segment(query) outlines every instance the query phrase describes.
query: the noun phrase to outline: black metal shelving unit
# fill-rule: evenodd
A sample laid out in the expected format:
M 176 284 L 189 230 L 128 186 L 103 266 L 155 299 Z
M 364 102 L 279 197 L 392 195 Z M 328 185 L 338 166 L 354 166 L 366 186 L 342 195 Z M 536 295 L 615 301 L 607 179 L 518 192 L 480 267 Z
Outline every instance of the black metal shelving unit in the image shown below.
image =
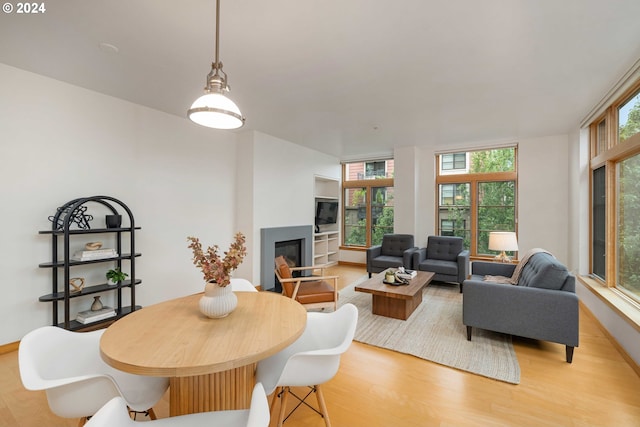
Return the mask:
M 141 228 L 135 226 L 133 214 L 129 208 L 121 201 L 109 196 L 94 196 L 71 200 L 58 209 L 52 219 L 52 230 L 40 231 L 38 233 L 51 235 L 52 253 L 51 262 L 38 264 L 40 268 L 50 268 L 52 272 L 52 293 L 40 297 L 39 301 L 53 303 L 52 325 L 71 330 L 96 329 L 102 325 L 110 323 L 140 308 L 135 302 L 135 287 L 142 282 L 136 278 L 135 259 L 142 254 L 135 252 L 135 231 Z M 100 284 L 84 287 L 81 291 L 72 293 L 70 289 L 71 267 L 113 262 L 121 269 L 123 261 L 129 261 L 129 280 L 121 282 L 116 285 Z M 87 324 L 83 324 L 70 318 L 70 303 L 73 298 L 99 293 L 117 291 L 116 316 Z M 115 234 L 116 240 L 116 251 L 119 256 L 83 261 L 71 260 L 70 243 L 72 236 L 88 234 Z M 128 217 L 129 226 L 116 228 L 106 228 L 90 229 L 86 223 L 87 228 L 69 229 L 77 218 L 77 213 L 86 211 L 93 202 L 99 204 L 107 208 L 111 213 L 122 215 L 123 211 Z M 122 289 L 130 289 L 131 306 L 122 306 Z M 130 253 L 122 253 L 123 239 L 128 234 Z M 59 290 L 60 270 L 63 270 L 63 291 Z M 62 303 L 62 322 L 60 318 L 60 303 Z

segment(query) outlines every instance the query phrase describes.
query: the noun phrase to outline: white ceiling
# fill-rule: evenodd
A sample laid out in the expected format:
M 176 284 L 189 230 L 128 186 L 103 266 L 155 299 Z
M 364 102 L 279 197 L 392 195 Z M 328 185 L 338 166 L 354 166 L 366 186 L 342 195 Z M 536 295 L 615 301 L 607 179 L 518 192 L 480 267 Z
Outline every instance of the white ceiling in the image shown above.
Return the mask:
M 500 141 L 566 133 L 577 128 L 581 120 L 619 78 L 640 58 L 640 0 L 402 0 L 384 2 L 377 0 L 222 0 L 220 54 L 232 88 L 230 95 L 246 117 L 245 129 L 254 129 L 343 158 L 391 152 L 393 146 L 461 144 L 472 141 Z M 215 0 L 47 0 L 45 13 L 37 15 L 0 14 L 0 62 L 183 117 L 201 92 L 214 55 Z M 108 53 L 99 48 L 102 42 L 118 46 L 119 53 Z

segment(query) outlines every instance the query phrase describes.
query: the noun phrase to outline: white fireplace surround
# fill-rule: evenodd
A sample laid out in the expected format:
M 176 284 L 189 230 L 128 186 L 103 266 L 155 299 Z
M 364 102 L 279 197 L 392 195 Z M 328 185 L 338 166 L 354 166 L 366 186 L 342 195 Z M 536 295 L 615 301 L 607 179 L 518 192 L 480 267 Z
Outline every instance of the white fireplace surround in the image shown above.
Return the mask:
M 301 266 L 312 265 L 313 253 L 312 254 L 313 232 L 313 225 L 298 226 L 263 228 L 261 230 L 261 254 L 260 283 L 263 290 L 273 290 L 275 287 L 275 276 L 274 272 L 275 266 L 274 262 L 275 258 L 275 243 L 292 240 L 301 240 Z

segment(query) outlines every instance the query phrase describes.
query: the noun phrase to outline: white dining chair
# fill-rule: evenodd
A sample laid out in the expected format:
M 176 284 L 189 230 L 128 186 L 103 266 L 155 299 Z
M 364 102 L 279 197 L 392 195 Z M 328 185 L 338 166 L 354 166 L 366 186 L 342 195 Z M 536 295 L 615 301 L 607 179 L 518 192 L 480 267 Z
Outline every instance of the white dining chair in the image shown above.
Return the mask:
M 281 399 L 278 423 L 279 427 L 291 414 L 284 416 L 286 408 L 287 398 L 290 394 L 320 414 L 323 418 L 327 427 L 331 426 L 321 386 L 335 376 L 339 367 L 341 355 L 346 352 L 353 340 L 356 328 L 358 316 L 357 308 L 352 304 L 345 304 L 334 312 L 327 313 L 313 312 L 308 313 L 305 331 L 295 342 L 283 350 L 268 358 L 257 362 L 256 380 L 264 385 L 267 395 L 274 394 L 271 406 L 272 411 L 277 398 Z M 308 385 L 312 389 L 303 399 L 291 392 L 290 387 L 300 387 Z M 305 400 L 312 392 L 316 393 L 319 410 L 310 406 Z M 298 408 L 300 404 L 293 409 Z
M 52 326 L 45 326 L 30 332 L 21 340 L 18 353 L 20 375 L 23 384 L 27 390 L 45 390 L 49 406 L 54 414 L 64 418 L 80 418 L 80 427 L 113 397 L 122 397 L 127 406 L 134 412 L 148 412 L 151 419 L 156 418 L 152 407 L 160 400 L 168 388 L 169 382 L 168 378 L 133 375 L 115 369 L 105 363 L 100 356 L 99 341 L 105 329 L 88 332 L 75 332 Z
M 214 411 L 184 415 L 154 420 L 140 424 L 130 418 L 125 400 L 120 397 L 113 398 L 90 419 L 85 427 L 129 427 L 134 426 L 167 427 L 268 427 L 270 420 L 268 401 L 263 386 L 257 382 L 254 387 L 250 407 L 246 410 L 232 410 Z
M 236 292 L 240 291 L 241 292 L 247 291 L 248 292 L 257 292 L 256 288 L 249 280 L 241 278 L 231 278 L 230 280 L 232 288 L 232 291 Z

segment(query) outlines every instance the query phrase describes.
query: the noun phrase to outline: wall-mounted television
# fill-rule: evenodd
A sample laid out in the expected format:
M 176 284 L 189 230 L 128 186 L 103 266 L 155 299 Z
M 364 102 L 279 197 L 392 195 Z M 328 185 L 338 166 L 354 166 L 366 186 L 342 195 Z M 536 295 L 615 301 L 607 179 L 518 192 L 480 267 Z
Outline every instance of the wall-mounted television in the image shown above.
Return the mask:
M 315 224 L 318 225 L 333 224 L 337 223 L 338 213 L 338 201 L 333 201 L 329 200 L 325 201 L 321 200 L 316 200 L 316 207 Z

